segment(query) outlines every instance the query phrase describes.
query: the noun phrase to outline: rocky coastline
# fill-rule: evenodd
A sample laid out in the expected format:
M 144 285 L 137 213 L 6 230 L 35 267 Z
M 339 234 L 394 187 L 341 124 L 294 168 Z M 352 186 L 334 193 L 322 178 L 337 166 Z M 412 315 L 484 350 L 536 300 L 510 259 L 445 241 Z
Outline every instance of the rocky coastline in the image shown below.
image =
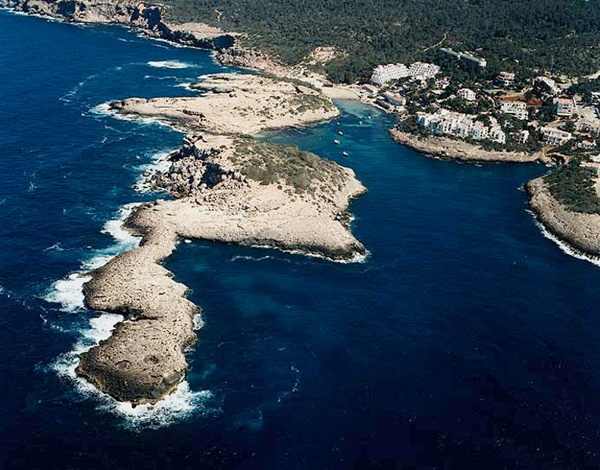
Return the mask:
M 98 2 L 89 0 L 3 0 L 0 4 L 5 7 L 23 13 L 50 17 L 73 23 L 96 24 L 118 24 L 133 28 L 142 32 L 152 38 L 161 39 L 192 47 L 215 50 L 222 50 L 233 46 L 235 42 L 235 35 L 207 25 L 196 23 L 178 25 L 170 24 L 164 21 L 162 9 L 159 5 L 141 2 L 135 2 L 128 0 L 103 0 Z
M 155 118 L 172 124 L 186 131 L 199 130 L 211 131 L 217 133 L 254 135 L 268 129 L 277 129 L 301 126 L 331 119 L 339 115 L 339 110 L 331 100 L 316 90 L 304 85 L 253 74 L 213 74 L 189 86 L 202 94 L 196 97 L 173 97 L 148 99 L 132 98 L 111 103 L 109 108 L 123 115 L 144 118 Z
M 445 137 L 434 137 L 424 138 L 411 134 L 402 131 L 397 128 L 392 128 L 389 135 L 397 142 L 424 154 L 435 158 L 475 163 L 479 162 L 502 163 L 533 163 L 537 162 L 550 163 L 551 161 L 543 152 L 531 153 L 522 152 L 490 151 L 463 141 L 456 140 Z
M 542 225 L 550 232 L 577 250 L 586 254 L 594 256 L 600 256 L 600 215 L 575 212 L 569 210 L 552 195 L 544 178 L 542 177 L 529 181 L 526 185 L 526 189 L 529 195 L 529 207 Z
M 274 248 L 343 261 L 355 261 L 365 256 L 367 250 L 350 232 L 348 206 L 350 201 L 366 190 L 351 170 L 295 147 L 258 140 L 251 135 L 267 130 L 301 126 L 333 118 L 340 113 L 332 101 L 313 88 L 283 80 L 248 74 L 240 75 L 214 74 L 191 86 L 202 94 L 196 97 L 176 97 L 147 99 L 131 98 L 110 103 L 113 112 L 133 118 L 155 118 L 187 133 L 183 147 L 169 156 L 170 167 L 151 176 L 148 186 L 168 193 L 172 198 L 138 206 L 125 222 L 125 228 L 142 238 L 140 246 L 113 259 L 104 266 L 88 274 L 92 279 L 84 285 L 85 302 L 90 309 L 122 314 L 125 318 L 109 338 L 82 355 L 76 372 L 115 399 L 135 404 L 155 403 L 174 390 L 184 378 L 188 367 L 184 351 L 196 340 L 193 328 L 195 315 L 200 314 L 200 308 L 187 300 L 187 287 L 172 280 L 172 275 L 161 264 L 175 249 L 180 238 Z

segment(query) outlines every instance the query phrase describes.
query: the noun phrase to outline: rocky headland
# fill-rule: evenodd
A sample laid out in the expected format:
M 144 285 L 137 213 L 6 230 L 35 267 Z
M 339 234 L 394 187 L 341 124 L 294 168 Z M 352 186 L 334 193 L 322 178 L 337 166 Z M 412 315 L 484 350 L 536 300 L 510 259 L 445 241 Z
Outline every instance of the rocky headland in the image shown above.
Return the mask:
M 201 310 L 186 298 L 187 288 L 173 280 L 171 273 L 160 265 L 173 251 L 181 238 L 278 248 L 338 260 L 358 260 L 366 254 L 365 247 L 351 234 L 348 207 L 351 200 L 365 191 L 352 170 L 292 146 L 275 144 L 255 139 L 252 134 L 271 129 L 309 124 L 336 116 L 340 113 L 330 100 L 312 88 L 282 80 L 253 75 L 219 75 L 208 76 L 193 87 L 202 93 L 199 97 L 142 99 L 135 98 L 111 103 L 115 112 L 135 118 L 154 117 L 188 133 L 182 148 L 169 156 L 170 168 L 151 175 L 149 187 L 168 193 L 171 198 L 142 205 L 135 209 L 124 224 L 131 232 L 142 237 L 140 246 L 113 259 L 106 265 L 90 273 L 92 279 L 84 285 L 86 303 L 92 309 L 123 314 L 126 320 L 119 324 L 111 337 L 82 355 L 76 372 L 116 399 L 135 403 L 154 403 L 175 389 L 187 372 L 185 349 L 195 342 L 193 318 Z
M 490 151 L 464 141 L 438 136 L 425 138 L 402 131 L 395 127 L 390 130 L 390 135 L 395 141 L 422 153 L 436 158 L 469 162 L 484 162 L 527 163 L 538 162 L 549 163 L 552 161 L 542 152 L 530 153 L 524 152 Z
M 596 256 L 600 255 L 600 214 L 576 212 L 568 208 L 553 196 L 543 176 L 527 183 L 526 188 L 530 198 L 530 208 L 547 230 L 579 251 Z
M 217 50 L 228 48 L 233 46 L 235 42 L 235 34 L 226 33 L 216 28 L 198 23 L 191 23 L 176 25 L 165 22 L 161 5 L 127 0 L 103 0 L 99 1 L 85 0 L 2 0 L 0 4 L 15 11 L 31 14 L 51 17 L 70 22 L 92 24 L 118 24 L 134 28 L 153 38 L 162 39 L 193 47 Z
M 307 86 L 287 81 L 249 74 L 215 74 L 207 76 L 201 81 L 190 86 L 202 94 L 195 97 L 177 97 L 145 99 L 141 98 L 132 98 L 111 103 L 111 109 L 123 115 L 138 117 L 150 117 L 165 121 L 185 130 L 207 130 L 218 133 L 254 135 L 264 130 L 300 126 L 334 118 L 339 115 L 339 111 L 332 101 L 316 90 Z

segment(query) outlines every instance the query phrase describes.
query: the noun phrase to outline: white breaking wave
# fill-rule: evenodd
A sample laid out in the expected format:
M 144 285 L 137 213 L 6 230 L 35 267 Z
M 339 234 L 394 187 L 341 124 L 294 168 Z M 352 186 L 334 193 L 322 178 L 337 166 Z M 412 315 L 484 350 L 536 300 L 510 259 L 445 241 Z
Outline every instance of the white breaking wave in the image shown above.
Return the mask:
M 77 375 L 76 370 L 80 355 L 88 351 L 101 341 L 110 337 L 117 324 L 123 321 L 123 316 L 115 314 L 105 313 L 98 317 L 92 318 L 88 329 L 82 331 L 80 339 L 71 351 L 58 357 L 51 367 L 61 377 L 73 382 L 77 391 L 84 397 L 93 397 L 98 403 L 98 410 L 112 413 L 124 419 L 126 427 L 134 429 L 164 427 L 198 413 L 206 413 L 212 411 L 208 404 L 212 396 L 211 391 L 204 391 L 192 392 L 187 381 L 182 381 L 174 392 L 154 405 L 147 404 L 135 406 L 127 402 L 120 402 L 99 390 L 90 383 Z
M 100 117 L 109 117 L 123 121 L 127 121 L 134 122 L 141 125 L 154 125 L 154 124 L 174 129 L 173 125 L 170 124 L 157 118 L 147 117 L 141 117 L 134 115 L 128 115 L 120 113 L 110 108 L 110 102 L 105 102 L 92 107 L 89 112 Z
M 597 266 L 600 266 L 600 257 L 592 256 L 581 252 L 559 238 L 553 234 L 539 221 L 537 217 L 532 211 L 528 210 L 534 221 L 536 225 L 540 230 L 544 237 L 554 242 L 559 248 L 564 253 L 577 259 L 589 262 Z
M 104 313 L 89 320 L 89 328 L 80 332 L 80 337 L 71 351 L 58 357 L 51 367 L 58 375 L 73 382 L 77 391 L 84 397 L 93 397 L 98 403 L 98 410 L 112 413 L 124 419 L 126 427 L 134 429 L 164 427 L 198 413 L 206 413 L 216 411 L 208 406 L 212 395 L 210 391 L 191 391 L 187 381 L 182 381 L 174 392 L 154 405 L 144 405 L 134 406 L 130 403 L 117 401 L 77 375 L 76 370 L 81 355 L 111 336 L 114 329 L 125 318 L 120 314 Z M 81 270 L 70 275 L 65 279 L 55 282 L 45 298 L 51 302 L 60 303 L 64 311 L 69 312 L 81 311 L 85 308 L 84 301 L 83 284 L 92 278 L 85 273 L 102 266 L 119 254 L 138 246 L 141 238 L 133 236 L 123 228 L 123 223 L 137 204 L 128 204 L 119 211 L 117 218 L 106 222 L 102 231 L 112 236 L 116 242 L 113 246 L 103 250 L 99 250 L 88 260 L 83 262 Z M 194 319 L 194 326 L 197 330 L 203 326 L 202 318 L 198 314 Z
M 71 274 L 66 278 L 55 282 L 44 298 L 49 302 L 60 304 L 64 311 L 73 313 L 85 309 L 84 300 L 83 285 L 92 278 L 87 273 L 91 270 L 101 267 L 117 255 L 123 252 L 138 246 L 141 238 L 133 236 L 122 227 L 123 222 L 131 212 L 133 208 L 140 204 L 128 204 L 121 209 L 118 214 L 118 218 L 106 222 L 101 232 L 109 234 L 115 239 L 117 243 L 103 250 L 97 250 L 91 258 L 83 262 L 80 270 Z
M 150 163 L 141 165 L 136 168 L 141 172 L 133 187 L 138 191 L 144 193 L 151 191 L 150 184 L 150 177 L 159 172 L 163 172 L 168 170 L 171 164 L 171 163 L 168 159 L 172 151 L 161 151 L 153 155 Z
M 147 65 L 153 67 L 157 68 L 178 69 L 184 69 L 192 67 L 195 65 L 175 60 L 169 60 L 167 61 L 151 61 L 147 62 Z
M 191 89 L 191 82 L 185 82 L 181 83 L 174 85 L 174 87 L 183 88 L 189 91 L 194 91 L 192 87 Z

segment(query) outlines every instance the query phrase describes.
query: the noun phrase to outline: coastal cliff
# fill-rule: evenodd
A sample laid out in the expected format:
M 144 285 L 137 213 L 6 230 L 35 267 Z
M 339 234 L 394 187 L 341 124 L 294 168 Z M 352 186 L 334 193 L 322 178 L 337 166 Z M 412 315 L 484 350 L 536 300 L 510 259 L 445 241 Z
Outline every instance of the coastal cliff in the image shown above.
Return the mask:
M 2 6 L 24 13 L 51 17 L 70 22 L 94 24 L 120 24 L 140 30 L 150 37 L 166 40 L 189 46 L 217 50 L 228 48 L 233 46 L 235 42 L 234 36 L 209 26 L 197 23 L 191 23 L 179 25 L 168 24 L 163 19 L 163 13 L 160 6 L 141 2 L 110 0 L 99 1 L 83 0 L 3 0 Z
M 89 273 L 92 279 L 84 285 L 85 302 L 91 309 L 119 313 L 125 317 L 110 337 L 81 356 L 77 373 L 114 398 L 136 404 L 156 402 L 174 390 L 184 377 L 188 367 L 184 351 L 195 341 L 194 318 L 201 310 L 187 299 L 187 287 L 172 280 L 172 274 L 160 265 L 175 249 L 180 238 L 275 248 L 323 257 L 332 260 L 355 261 L 365 257 L 366 249 L 351 233 L 348 207 L 351 200 L 366 191 L 352 170 L 292 146 L 270 143 L 250 136 L 261 131 L 308 124 L 337 116 L 339 112 L 330 100 L 311 88 L 284 81 L 253 75 L 212 75 L 193 87 L 203 92 L 203 96 L 182 98 L 128 99 L 112 103 L 111 108 L 117 113 L 135 118 L 152 116 L 188 133 L 182 148 L 169 156 L 170 167 L 151 176 L 148 186 L 168 192 L 172 199 L 143 204 L 135 209 L 125 222 L 125 228 L 142 237 L 140 246 L 113 259 L 104 266 Z
M 570 210 L 553 196 L 546 181 L 541 177 L 527 183 L 526 188 L 530 198 L 529 204 L 531 209 L 546 229 L 578 250 L 595 256 L 600 255 L 600 214 L 594 214 L 577 212 Z
M 530 153 L 522 152 L 492 151 L 486 150 L 478 146 L 470 144 L 467 142 L 438 136 L 426 138 L 421 137 L 401 131 L 397 128 L 391 128 L 390 133 L 391 137 L 397 142 L 425 154 L 436 158 L 470 162 L 507 162 L 520 163 L 543 162 L 551 162 L 542 152 Z

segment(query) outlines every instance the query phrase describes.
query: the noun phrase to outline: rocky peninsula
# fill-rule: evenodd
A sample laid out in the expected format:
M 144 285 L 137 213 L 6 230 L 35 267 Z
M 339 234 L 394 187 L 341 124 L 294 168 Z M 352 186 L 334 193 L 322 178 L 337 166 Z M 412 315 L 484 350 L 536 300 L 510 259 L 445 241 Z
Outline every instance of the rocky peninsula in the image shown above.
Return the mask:
M 214 74 L 205 77 L 202 81 L 192 84 L 191 88 L 203 94 L 196 97 L 178 97 L 143 99 L 139 98 L 132 98 L 112 103 L 110 108 L 123 115 L 138 117 L 150 117 L 168 122 L 185 130 L 207 130 L 218 133 L 254 135 L 266 129 L 277 129 L 304 125 L 334 118 L 339 115 L 339 111 L 332 101 L 313 88 L 287 81 L 249 74 Z
M 441 136 L 423 137 L 408 133 L 395 127 L 389 130 L 391 137 L 397 142 L 422 153 L 437 158 L 475 163 L 477 162 L 528 163 L 539 162 L 548 163 L 552 161 L 542 152 L 531 153 L 525 152 L 491 151 L 464 141 Z
M 135 209 L 125 223 L 126 228 L 143 238 L 140 246 L 113 259 L 106 265 L 90 273 L 92 279 L 84 285 L 86 303 L 92 309 L 123 314 L 126 320 L 119 324 L 111 337 L 82 355 L 76 372 L 116 399 L 135 403 L 154 403 L 175 389 L 188 371 L 185 350 L 194 342 L 193 319 L 201 309 L 186 299 L 187 287 L 172 280 L 172 274 L 160 264 L 173 252 L 180 238 L 278 248 L 338 260 L 355 260 L 365 256 L 366 248 L 350 233 L 348 203 L 366 190 L 351 170 L 292 146 L 269 143 L 252 137 L 257 132 L 291 126 L 301 126 L 337 116 L 339 112 L 330 100 L 310 87 L 254 75 L 220 75 L 207 76 L 193 87 L 201 92 L 202 96 L 182 98 L 128 99 L 110 104 L 113 111 L 132 117 L 156 117 L 187 133 L 183 147 L 170 155 L 170 169 L 152 174 L 150 186 L 168 193 L 171 199 L 145 204 Z
M 578 212 L 571 210 L 554 197 L 543 176 L 527 183 L 526 188 L 530 198 L 530 207 L 540 222 L 552 233 L 579 251 L 595 256 L 600 255 L 600 214 Z

